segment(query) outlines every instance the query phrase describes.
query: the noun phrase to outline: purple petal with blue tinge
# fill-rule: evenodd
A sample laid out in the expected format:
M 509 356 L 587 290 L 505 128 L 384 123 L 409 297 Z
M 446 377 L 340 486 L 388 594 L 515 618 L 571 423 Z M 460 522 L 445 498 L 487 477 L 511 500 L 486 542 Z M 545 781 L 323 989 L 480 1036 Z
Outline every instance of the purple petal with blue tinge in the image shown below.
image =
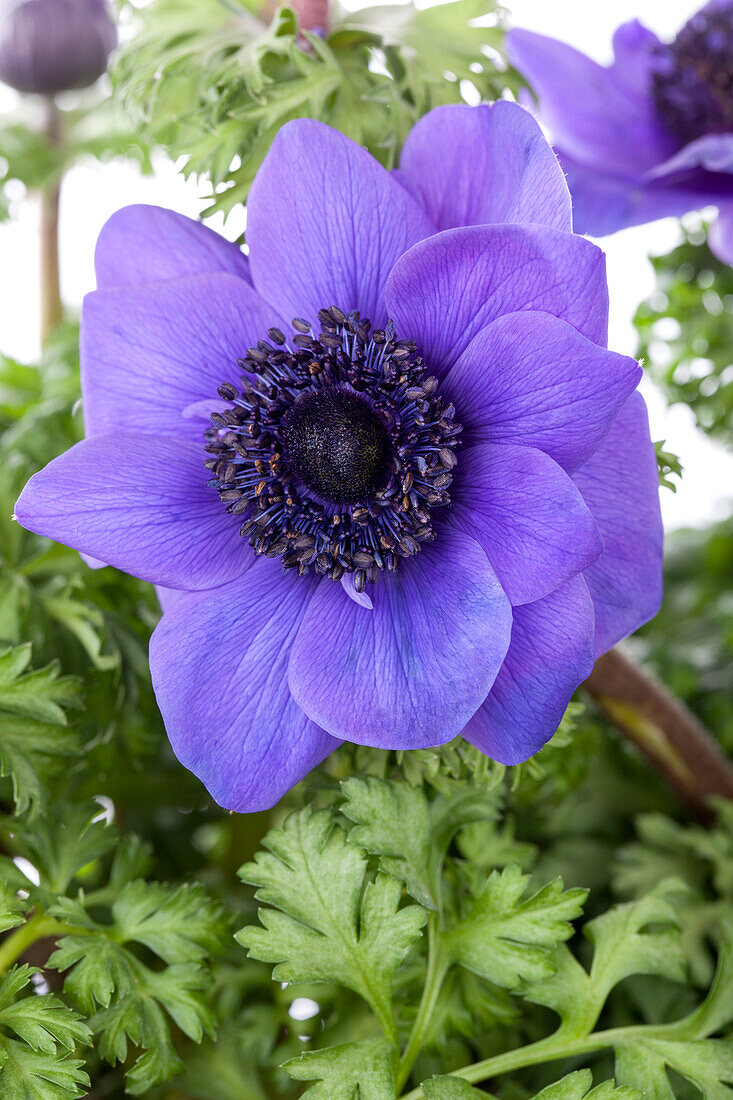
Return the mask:
M 449 105 L 438 107 L 419 120 L 408 135 L 401 156 L 398 178 L 422 204 L 437 229 L 442 230 L 462 226 L 507 223 L 535 223 L 566 231 L 572 230 L 570 194 L 555 155 L 534 118 L 519 105 L 501 101 L 490 106 Z
M 150 205 L 131 205 L 114 213 L 102 228 L 95 251 L 95 265 L 98 287 L 103 288 L 131 286 L 191 275 L 219 272 L 229 273 L 249 282 L 248 260 L 238 247 L 201 223 L 170 210 Z
M 612 169 L 618 175 L 639 175 L 674 152 L 674 143 L 657 119 L 651 95 L 631 85 L 625 78 L 625 67 L 618 76 L 613 67 L 605 68 L 566 44 L 551 38 L 524 30 L 514 29 L 506 36 L 510 60 L 526 78 L 538 96 L 540 116 L 555 144 L 583 164 Z
M 648 171 L 644 178 L 649 181 L 663 181 L 669 184 L 679 177 L 683 187 L 691 171 L 702 169 L 707 174 L 714 174 L 709 182 L 710 192 L 714 194 L 715 175 L 724 175 L 733 173 L 733 134 L 712 133 L 701 137 L 691 142 L 665 160 Z M 717 181 L 720 191 L 729 198 L 733 198 L 733 179 Z
M 631 20 L 619 26 L 613 34 L 614 63 L 612 69 L 616 82 L 625 86 L 632 92 L 644 96 L 648 95 L 655 63 L 655 53 L 659 50 L 661 43 L 657 35 L 637 20 Z
M 715 255 L 724 263 L 733 264 L 733 203 L 721 206 L 717 220 L 708 232 L 708 244 Z
M 131 430 L 167 434 L 181 430 L 190 439 L 200 440 L 203 461 L 203 429 L 200 419 L 189 417 L 178 423 L 189 406 L 210 399 L 212 412 L 221 406 L 217 387 L 226 381 L 237 385 L 242 373 L 236 362 L 259 339 L 266 338 L 267 328 L 280 320 L 247 283 L 226 274 L 192 276 L 159 284 L 93 292 L 84 301 L 81 334 L 82 389 L 86 434 Z
M 428 369 L 440 376 L 444 376 L 476 336 L 485 327 L 503 314 L 526 310 L 543 311 L 561 317 L 596 344 L 607 343 L 608 295 L 603 252 L 584 238 L 547 228 L 503 225 L 462 228 L 445 231 L 413 247 L 397 264 L 388 281 L 386 297 L 389 314 L 394 319 L 399 337 L 414 339 L 426 358 Z
M 595 606 L 596 618 L 596 657 L 601 655 L 656 614 L 662 598 L 662 545 L 663 535 L 659 501 L 658 471 L 654 447 L 650 438 L 646 406 L 640 394 L 634 394 L 621 411 L 610 432 L 593 458 L 576 473 L 573 478 L 595 518 L 604 541 L 604 553 L 584 574 Z
M 486 696 L 498 672 L 509 644 L 512 610 L 483 550 L 473 539 L 442 526 L 437 542 L 404 564 L 397 574 L 385 574 L 369 591 L 374 609 L 361 608 L 330 580 L 322 580 L 304 616 L 290 656 L 289 679 L 292 695 L 313 720 L 336 736 L 358 743 L 396 749 L 418 748 L 443 743 L 457 734 Z
M 385 325 L 384 286 L 395 261 L 412 245 L 435 230 L 420 206 L 370 154 L 343 134 L 319 122 L 305 119 L 287 123 L 277 134 L 252 186 L 248 201 L 248 239 L 252 277 L 257 290 L 286 318 L 303 317 L 317 325 L 317 310 L 335 305 L 346 311 L 357 309 L 375 325 Z
M 463 736 L 488 756 L 504 765 L 515 765 L 532 756 L 552 737 L 560 723 L 573 692 L 590 673 L 593 665 L 593 605 L 583 577 L 576 577 L 541 600 L 515 608 L 511 642 L 505 661 L 488 697 L 463 730 Z
M 687 181 L 685 186 L 667 186 L 664 182 L 646 183 L 640 178 L 626 179 L 596 168 L 583 166 L 569 158 L 560 149 L 559 156 L 567 177 L 573 200 L 574 225 L 577 232 L 601 236 L 607 235 L 629 226 L 640 224 L 670 216 L 680 216 L 686 212 L 717 201 L 721 196 L 719 192 L 715 195 L 710 192 L 710 177 L 704 172 L 698 173 L 699 179 Z
M 509 600 L 515 605 L 538 600 L 586 568 L 599 557 L 603 546 L 595 521 L 570 477 L 547 455 L 533 448 L 510 445 L 480 445 L 462 449 L 451 492 L 452 504 L 448 514 L 449 522 L 474 538 L 483 547 Z
M 641 380 L 642 372 L 637 360 L 604 349 L 581 336 L 571 325 L 547 314 L 530 311 L 504 315 L 496 320 L 476 336 L 445 379 L 445 391 L 455 403 L 459 421 L 464 424 L 469 441 L 524 444 L 544 451 L 569 472 L 577 468 L 591 458 L 622 406 Z
M 196 589 L 214 587 L 238 577 L 250 567 L 255 557 L 239 533 L 238 519 L 227 514 L 215 490 L 207 486 L 203 448 L 182 439 L 117 433 L 84 439 L 32 477 L 16 503 L 15 514 L 21 525 L 150 582 L 173 588 Z
M 150 661 L 154 690 L 177 759 L 202 780 L 214 799 L 227 809 L 248 813 L 269 808 L 340 744 L 308 719 L 292 699 L 288 688 L 287 669 L 290 647 L 317 582 L 283 573 L 279 563 L 263 558 L 258 560 L 245 578 L 215 591 L 185 595 L 167 609 L 151 640 Z

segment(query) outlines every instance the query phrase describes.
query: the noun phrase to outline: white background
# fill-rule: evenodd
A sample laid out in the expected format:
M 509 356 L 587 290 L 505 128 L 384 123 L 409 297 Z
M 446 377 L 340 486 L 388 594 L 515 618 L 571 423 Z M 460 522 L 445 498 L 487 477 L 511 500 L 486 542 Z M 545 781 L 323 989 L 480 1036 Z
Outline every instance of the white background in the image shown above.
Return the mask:
M 131 202 L 154 202 L 194 216 L 202 207 L 195 184 L 186 184 L 170 163 L 160 157 L 154 178 L 144 178 L 129 164 L 81 165 L 73 169 L 64 182 L 61 225 L 62 289 L 66 304 L 77 308 L 84 294 L 93 288 L 93 246 L 100 228 L 110 213 Z M 696 525 L 727 513 L 733 487 L 733 458 L 695 429 L 691 412 L 680 405 L 668 410 L 662 397 L 647 380 L 642 388 L 649 404 L 653 439 L 666 438 L 668 447 L 680 455 L 686 471 L 676 494 L 662 491 L 663 512 L 667 528 Z M 562 38 L 604 63 L 611 59 L 611 37 L 616 26 L 627 19 L 639 18 L 662 36 L 672 36 L 699 5 L 692 0 L 620 0 L 611 3 L 590 3 L 586 0 L 516 0 L 510 4 L 513 24 Z M 15 221 L 0 225 L 0 347 L 5 353 L 29 360 L 38 352 L 37 249 L 37 209 L 32 199 L 21 204 Z M 670 220 L 625 231 L 601 243 L 607 253 L 611 303 L 611 348 L 633 354 L 637 341 L 630 321 L 639 302 L 652 290 L 653 280 L 647 254 L 667 252 L 677 242 L 679 233 L 676 223 Z M 14 94 L 0 85 L 0 112 L 15 104 Z M 231 219 L 227 226 L 215 226 L 234 237 L 242 226 Z M 363 7 L 363 0 L 348 0 L 349 8 Z

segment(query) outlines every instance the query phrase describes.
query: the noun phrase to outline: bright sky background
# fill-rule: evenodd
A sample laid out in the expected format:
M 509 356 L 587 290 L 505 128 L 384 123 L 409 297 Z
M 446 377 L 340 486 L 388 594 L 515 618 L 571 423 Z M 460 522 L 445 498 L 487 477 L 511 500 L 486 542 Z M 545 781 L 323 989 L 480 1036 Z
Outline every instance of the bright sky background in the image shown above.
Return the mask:
M 194 216 L 202 207 L 194 184 L 186 184 L 169 163 L 161 157 L 154 178 L 142 178 L 132 165 L 78 166 L 64 182 L 61 231 L 62 287 L 65 301 L 74 308 L 93 286 L 93 246 L 100 228 L 109 215 L 123 205 L 135 202 L 157 203 Z M 686 472 L 675 496 L 665 489 L 661 496 L 667 529 L 687 525 L 696 525 L 727 513 L 733 493 L 733 456 L 716 446 L 695 428 L 691 412 L 682 405 L 669 409 L 655 387 L 646 382 L 642 386 L 649 405 L 653 439 L 666 438 L 668 447 L 680 455 Z M 506 0 L 514 24 L 562 38 L 604 63 L 610 58 L 612 33 L 617 24 L 637 17 L 663 36 L 671 36 L 700 4 L 690 0 L 623 0 L 604 4 L 578 0 Z M 5 353 L 30 360 L 38 351 L 37 252 L 37 210 L 33 200 L 23 203 L 17 220 L 0 226 L 0 347 Z M 652 290 L 653 280 L 647 254 L 667 252 L 679 239 L 676 222 L 669 220 L 625 231 L 600 243 L 607 253 L 611 301 L 611 348 L 633 354 L 636 344 L 631 319 L 639 302 Z M 14 94 L 0 85 L 0 111 L 13 107 Z M 240 228 L 232 218 L 224 231 L 235 237 Z M 364 0 L 346 0 L 348 8 L 362 7 Z

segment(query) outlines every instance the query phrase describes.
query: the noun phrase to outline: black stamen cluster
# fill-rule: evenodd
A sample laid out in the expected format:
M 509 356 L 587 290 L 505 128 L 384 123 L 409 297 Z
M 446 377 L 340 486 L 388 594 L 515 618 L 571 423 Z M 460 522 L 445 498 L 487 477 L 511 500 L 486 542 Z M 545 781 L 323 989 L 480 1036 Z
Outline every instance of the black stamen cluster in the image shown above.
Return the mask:
M 232 407 L 211 415 L 212 427 L 206 432 L 207 470 L 229 513 L 245 518 L 240 530 L 257 554 L 282 557 L 283 567 L 303 575 L 312 569 L 335 580 L 351 572 L 358 592 L 385 570 L 396 571 L 401 561 L 419 552 L 421 543 L 435 539 L 430 511 L 448 503 L 461 426 L 455 420 L 455 408 L 437 394 L 438 380 L 428 374 L 414 341 L 397 339 L 393 324 L 376 330 L 355 311 L 348 314 L 333 306 L 319 311 L 320 333 L 314 336 L 309 322 L 295 318 L 293 340 L 274 328 L 238 362 L 243 371 L 241 390 L 227 383 L 217 391 Z
M 669 131 L 684 145 L 708 133 L 733 131 L 733 3 L 705 7 L 685 25 L 671 44 L 660 51 L 652 81 L 656 108 Z

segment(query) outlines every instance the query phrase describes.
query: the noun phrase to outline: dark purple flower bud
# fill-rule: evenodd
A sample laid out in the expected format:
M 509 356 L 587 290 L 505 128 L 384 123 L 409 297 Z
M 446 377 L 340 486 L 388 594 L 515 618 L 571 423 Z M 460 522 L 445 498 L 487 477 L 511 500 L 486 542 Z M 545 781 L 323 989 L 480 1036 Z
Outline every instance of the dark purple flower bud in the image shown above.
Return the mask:
M 117 41 L 116 27 L 109 14 L 104 0 L 0 0 L 0 79 L 20 92 L 52 95 L 62 91 L 86 87 L 94 83 L 106 70 L 109 56 Z

